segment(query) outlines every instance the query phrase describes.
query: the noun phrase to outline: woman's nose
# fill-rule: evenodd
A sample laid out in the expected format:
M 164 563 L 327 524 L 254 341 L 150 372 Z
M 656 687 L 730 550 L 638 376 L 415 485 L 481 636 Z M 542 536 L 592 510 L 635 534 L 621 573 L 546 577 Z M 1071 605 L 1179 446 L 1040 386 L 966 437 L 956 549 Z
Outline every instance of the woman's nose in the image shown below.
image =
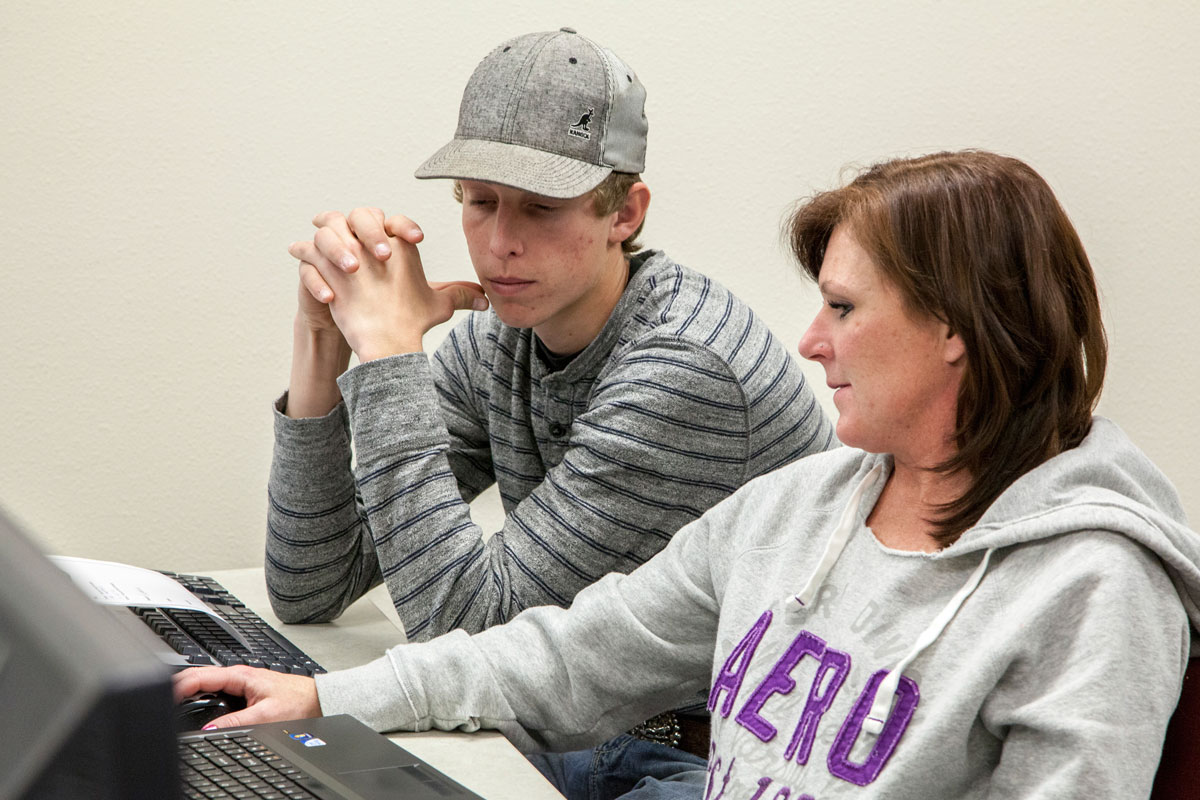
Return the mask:
M 814 319 L 799 341 L 798 350 L 802 357 L 811 360 L 815 360 L 822 357 L 827 357 L 831 351 L 827 338 L 822 331 L 817 319 Z

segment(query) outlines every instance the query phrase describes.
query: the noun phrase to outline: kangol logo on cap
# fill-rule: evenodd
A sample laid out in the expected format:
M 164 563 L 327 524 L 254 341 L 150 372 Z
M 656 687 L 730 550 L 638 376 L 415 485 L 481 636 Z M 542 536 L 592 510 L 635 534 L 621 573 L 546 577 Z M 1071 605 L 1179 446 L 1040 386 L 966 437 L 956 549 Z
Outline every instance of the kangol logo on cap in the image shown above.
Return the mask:
M 586 140 L 590 139 L 590 122 L 594 112 L 594 107 L 589 107 L 586 113 L 582 114 L 579 120 L 568 128 L 568 135 L 577 137 Z

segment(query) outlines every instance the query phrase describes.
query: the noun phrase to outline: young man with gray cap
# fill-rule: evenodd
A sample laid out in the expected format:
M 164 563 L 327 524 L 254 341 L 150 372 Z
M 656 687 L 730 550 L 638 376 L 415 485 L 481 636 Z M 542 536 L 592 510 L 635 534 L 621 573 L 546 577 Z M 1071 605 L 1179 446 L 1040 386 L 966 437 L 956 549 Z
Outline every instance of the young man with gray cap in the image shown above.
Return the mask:
M 372 209 L 318 215 L 314 240 L 293 244 L 301 275 L 290 390 L 277 402 L 275 451 L 271 469 L 266 574 L 277 616 L 288 622 L 328 621 L 379 581 L 385 581 L 410 640 L 425 639 L 459 627 L 474 633 L 542 604 L 567 605 L 580 589 L 612 571 L 628 572 L 657 553 L 677 530 L 750 479 L 834 443 L 833 432 L 795 362 L 751 311 L 728 291 L 655 250 L 634 251 L 651 195 L 640 178 L 646 149 L 645 91 L 633 71 L 611 52 L 566 28 L 505 41 L 478 65 L 464 93 L 455 138 L 416 170 L 417 178 L 453 178 L 477 283 L 428 284 L 415 246 L 424 236 L 413 221 Z M 502 529 L 489 537 L 471 521 L 468 502 L 496 482 L 507 515 Z M 424 333 L 459 309 L 474 308 L 430 358 L 422 352 Z M 670 742 L 679 741 L 675 719 L 665 723 Z M 352 351 L 361 363 L 347 371 Z

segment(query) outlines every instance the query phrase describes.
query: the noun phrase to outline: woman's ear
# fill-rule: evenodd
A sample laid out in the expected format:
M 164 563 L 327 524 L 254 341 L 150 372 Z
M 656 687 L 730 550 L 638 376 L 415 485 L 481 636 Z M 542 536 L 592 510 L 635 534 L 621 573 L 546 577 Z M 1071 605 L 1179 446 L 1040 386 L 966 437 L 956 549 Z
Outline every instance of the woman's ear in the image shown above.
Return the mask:
M 633 184 L 628 191 L 623 205 L 616 213 L 614 221 L 610 229 L 609 240 L 610 244 L 620 244 L 634 234 L 642 223 L 647 212 L 650 200 L 650 190 L 646 184 L 640 181 Z
M 943 350 L 945 361 L 949 364 L 959 364 L 964 362 L 966 354 L 965 345 L 961 337 L 949 329 L 949 326 L 944 326 L 944 339 Z

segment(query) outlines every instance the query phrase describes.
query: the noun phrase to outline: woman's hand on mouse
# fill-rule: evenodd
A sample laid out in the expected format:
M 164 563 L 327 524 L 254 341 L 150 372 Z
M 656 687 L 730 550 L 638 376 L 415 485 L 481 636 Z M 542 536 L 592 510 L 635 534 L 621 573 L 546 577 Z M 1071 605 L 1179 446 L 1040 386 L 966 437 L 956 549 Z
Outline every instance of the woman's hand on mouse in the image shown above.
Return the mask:
M 224 728 L 319 716 L 321 712 L 314 679 L 308 677 L 284 674 L 261 668 L 235 666 L 231 667 L 196 667 L 179 672 L 174 677 L 174 696 L 177 703 L 200 692 L 222 692 L 246 698 L 246 708 L 219 717 L 204 728 Z

